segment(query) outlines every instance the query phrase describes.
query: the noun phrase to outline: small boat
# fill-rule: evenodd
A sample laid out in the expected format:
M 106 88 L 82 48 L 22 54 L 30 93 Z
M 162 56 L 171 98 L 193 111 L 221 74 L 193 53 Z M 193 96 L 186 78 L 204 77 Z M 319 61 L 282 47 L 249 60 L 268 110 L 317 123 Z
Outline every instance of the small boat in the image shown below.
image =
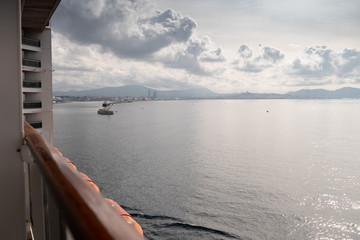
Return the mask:
M 114 112 L 110 110 L 100 109 L 98 110 L 98 114 L 103 115 L 113 115 L 114 113 Z
M 110 103 L 104 102 L 102 106 L 103 106 L 103 108 L 98 110 L 98 114 L 103 115 L 112 115 L 115 113 L 109 109 L 113 106 L 113 103 Z

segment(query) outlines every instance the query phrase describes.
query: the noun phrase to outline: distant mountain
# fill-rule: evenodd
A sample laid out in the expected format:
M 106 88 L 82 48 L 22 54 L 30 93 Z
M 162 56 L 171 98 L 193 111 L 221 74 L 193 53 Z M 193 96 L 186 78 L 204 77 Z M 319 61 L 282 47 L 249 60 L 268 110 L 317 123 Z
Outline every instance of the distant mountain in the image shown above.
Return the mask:
M 61 92 L 57 91 L 53 93 L 56 96 L 94 96 L 117 97 L 149 97 L 147 96 L 162 98 L 170 98 L 175 97 L 191 99 L 191 98 L 202 99 L 206 98 L 213 99 L 332 99 L 351 98 L 360 99 L 360 89 L 356 88 L 346 87 L 337 90 L 311 89 L 303 89 L 298 91 L 290 92 L 286 94 L 266 93 L 252 93 L 248 92 L 228 94 L 217 94 L 205 88 L 200 88 L 180 90 L 167 90 L 169 91 L 158 90 L 138 85 L 127 85 L 120 87 L 109 87 L 90 90 Z
M 305 89 L 293 92 L 289 92 L 288 95 L 292 97 L 290 98 L 311 99 L 331 99 L 352 98 L 356 98 L 356 99 L 360 98 L 360 89 L 356 88 L 346 87 L 333 91 L 321 89 L 315 89 L 311 90 L 309 89 Z
M 179 97 L 198 98 L 209 98 L 218 96 L 218 94 L 213 92 L 208 89 L 204 88 L 195 88 L 197 89 L 178 90 L 161 91 L 157 91 L 157 95 L 161 97 Z
M 73 91 L 75 90 L 65 92 L 57 91 L 53 92 L 53 95 L 58 96 L 93 96 L 122 97 L 147 97 L 149 96 L 153 97 L 155 92 L 157 97 L 171 97 L 194 98 L 210 98 L 219 95 L 205 88 L 201 88 L 181 90 L 170 90 L 166 91 L 158 90 L 138 85 L 128 85 L 120 87 L 108 87 L 96 89 L 79 91 Z
M 305 98 L 303 99 L 312 98 L 318 98 L 323 99 L 331 97 L 331 92 L 327 90 L 321 89 L 304 89 L 297 91 L 293 92 L 289 92 L 288 95 L 292 96 L 294 98 Z
M 116 87 L 108 87 L 96 89 L 89 90 L 75 91 L 73 90 L 65 92 L 59 92 L 59 91 L 52 93 L 55 95 L 62 95 L 83 96 L 107 96 L 111 97 L 124 96 L 136 97 L 143 96 L 147 96 L 148 92 L 151 89 L 146 87 L 137 85 L 126 85 L 128 86 Z
M 245 93 L 239 93 L 220 95 L 222 96 L 218 98 L 229 99 L 288 99 L 292 97 L 287 94 L 283 94 L 269 93 L 253 93 L 247 92 Z
M 334 95 L 338 98 L 360 98 L 360 89 L 357 88 L 345 87 L 334 91 Z

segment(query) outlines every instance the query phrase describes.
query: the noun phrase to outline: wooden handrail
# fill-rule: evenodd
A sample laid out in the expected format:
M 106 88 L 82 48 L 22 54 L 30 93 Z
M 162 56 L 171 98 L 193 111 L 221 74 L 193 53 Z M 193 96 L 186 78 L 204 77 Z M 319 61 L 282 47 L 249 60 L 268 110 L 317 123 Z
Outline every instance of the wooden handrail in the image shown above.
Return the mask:
M 101 195 L 97 192 L 85 181 L 81 177 L 47 142 L 47 140 L 25 121 L 24 126 L 26 143 L 29 147 L 34 157 L 35 161 L 53 194 L 61 212 L 63 214 L 72 233 L 76 239 L 144 239 L 133 229 L 112 209 Z

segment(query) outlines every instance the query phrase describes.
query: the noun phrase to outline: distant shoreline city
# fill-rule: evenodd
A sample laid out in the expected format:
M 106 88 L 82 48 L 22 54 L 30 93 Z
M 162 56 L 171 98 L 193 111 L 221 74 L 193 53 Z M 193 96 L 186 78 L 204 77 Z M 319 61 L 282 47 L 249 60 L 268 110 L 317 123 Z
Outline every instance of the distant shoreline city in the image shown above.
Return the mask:
M 360 89 L 358 88 L 345 87 L 337 90 L 311 89 L 303 89 L 298 91 L 285 93 L 286 94 L 268 93 L 252 93 L 248 92 L 225 94 L 219 94 L 211 91 L 205 88 L 201 88 L 182 90 L 170 90 L 166 91 L 153 89 L 144 86 L 134 85 L 126 85 L 128 86 L 116 87 L 111 87 L 80 91 L 70 91 L 64 92 L 54 91 L 53 94 L 54 98 L 53 99 L 54 103 L 72 101 L 138 101 L 161 100 L 184 100 L 217 99 L 343 99 L 347 98 L 354 99 L 360 99 Z

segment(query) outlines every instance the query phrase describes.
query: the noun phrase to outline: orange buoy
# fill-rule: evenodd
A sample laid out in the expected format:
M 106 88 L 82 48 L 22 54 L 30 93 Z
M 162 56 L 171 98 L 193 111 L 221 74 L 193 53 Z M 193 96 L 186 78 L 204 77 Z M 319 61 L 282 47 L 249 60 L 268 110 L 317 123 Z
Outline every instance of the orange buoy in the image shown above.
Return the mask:
M 143 237 L 143 231 L 141 227 L 133 218 L 134 217 L 128 216 L 122 215 L 124 216 L 122 216 L 125 221 L 130 225 L 134 225 L 133 226 L 136 232 L 138 232 L 141 237 Z
M 124 210 L 120 205 L 111 199 L 105 198 L 106 201 L 115 209 L 118 214 L 123 215 L 132 216 Z
M 60 156 L 64 156 L 63 155 L 59 150 L 58 148 L 54 147 L 54 149 Z
M 127 223 L 133 227 L 136 232 L 142 237 L 143 237 L 143 231 L 140 225 L 134 220 L 132 216 L 128 213 L 118 204 L 114 201 L 110 199 L 106 198 L 104 198 L 109 204 L 125 221 Z M 97 185 L 85 174 L 81 172 L 78 172 L 82 178 L 86 181 L 99 193 L 100 193 L 100 191 Z M 68 158 L 64 157 L 65 161 L 69 164 L 76 170 L 78 170 L 77 169 L 73 162 L 71 162 Z M 59 155 L 63 157 L 63 155 L 55 146 L 54 149 Z
M 143 231 L 140 225 L 134 220 L 132 216 L 128 213 L 117 203 L 111 199 L 105 198 L 105 199 L 109 204 L 118 214 L 122 216 L 122 217 L 125 221 L 127 223 L 130 225 L 132 225 L 136 232 L 137 231 L 141 237 L 143 237 Z
M 100 191 L 97 185 L 85 174 L 81 172 L 78 173 L 82 176 L 82 178 L 88 182 L 99 194 L 100 192 Z
M 77 170 L 77 169 L 74 163 L 69 160 L 68 158 L 64 157 L 64 158 L 67 162 L 67 164 L 68 162 L 70 166 L 76 170 Z

